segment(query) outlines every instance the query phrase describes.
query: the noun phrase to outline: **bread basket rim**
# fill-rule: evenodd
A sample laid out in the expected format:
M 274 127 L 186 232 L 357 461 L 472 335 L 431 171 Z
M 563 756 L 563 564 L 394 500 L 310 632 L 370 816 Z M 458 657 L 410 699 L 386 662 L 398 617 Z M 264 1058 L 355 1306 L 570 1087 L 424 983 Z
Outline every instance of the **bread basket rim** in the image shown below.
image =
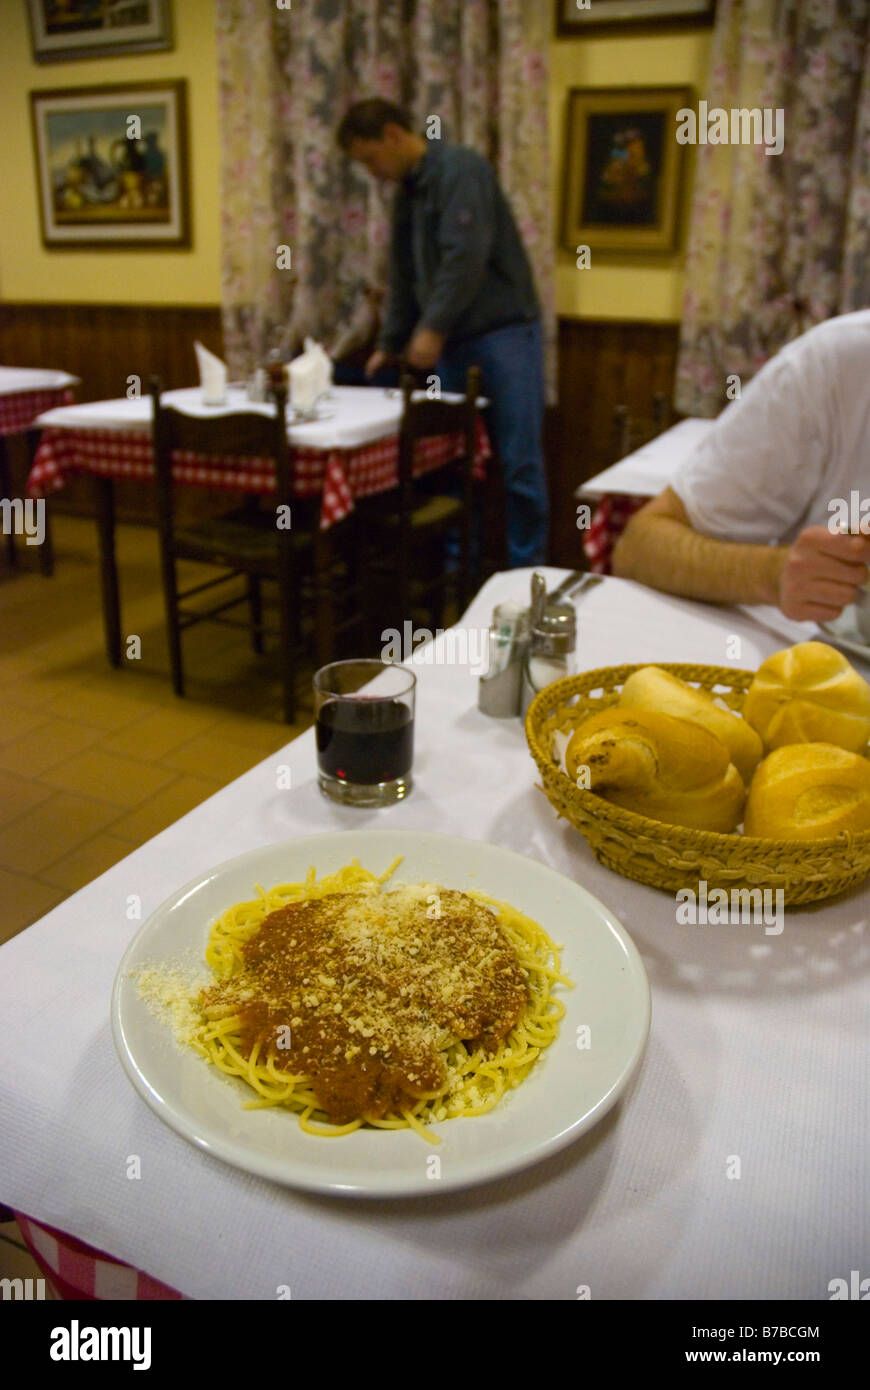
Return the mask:
M 870 829 L 855 833 L 844 831 L 835 836 L 806 839 L 784 839 L 695 829 L 659 821 L 622 807 L 616 808 L 590 790 L 579 788 L 552 760 L 539 743 L 534 723 L 538 711 L 553 701 L 558 691 L 570 691 L 580 683 L 594 689 L 600 682 L 597 678 L 612 678 L 614 673 L 624 673 L 623 680 L 634 671 L 653 666 L 678 676 L 687 669 L 717 674 L 716 684 L 728 686 L 730 677 L 755 678 L 756 672 L 740 668 L 727 668 L 692 662 L 647 661 L 596 668 L 561 678 L 535 695 L 526 713 L 524 727 L 528 747 L 543 777 L 544 766 L 580 799 L 580 804 L 594 816 L 609 818 L 608 813 L 618 809 L 620 817 L 628 817 L 640 830 L 645 827 L 664 833 L 664 838 L 670 839 L 675 835 L 692 837 L 692 845 L 701 850 L 706 844 L 711 848 L 738 845 L 757 848 L 759 852 L 769 852 L 775 847 L 782 851 L 806 851 L 809 845 L 815 851 L 829 847 L 832 851 L 841 852 L 855 846 L 862 849 L 870 843 Z

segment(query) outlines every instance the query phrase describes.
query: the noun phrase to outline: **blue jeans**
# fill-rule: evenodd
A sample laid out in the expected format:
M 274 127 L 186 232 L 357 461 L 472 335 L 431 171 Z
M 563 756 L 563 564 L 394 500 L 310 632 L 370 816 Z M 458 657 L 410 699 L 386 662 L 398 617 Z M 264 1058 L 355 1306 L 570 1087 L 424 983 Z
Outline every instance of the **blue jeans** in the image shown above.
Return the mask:
M 482 373 L 482 391 L 490 399 L 489 424 L 493 442 L 502 463 L 505 485 L 508 551 L 510 568 L 538 565 L 546 561 L 548 532 L 548 493 L 542 441 L 544 402 L 543 341 L 540 321 L 503 327 L 450 347 L 435 369 L 444 391 L 464 392 L 468 367 L 478 365 Z

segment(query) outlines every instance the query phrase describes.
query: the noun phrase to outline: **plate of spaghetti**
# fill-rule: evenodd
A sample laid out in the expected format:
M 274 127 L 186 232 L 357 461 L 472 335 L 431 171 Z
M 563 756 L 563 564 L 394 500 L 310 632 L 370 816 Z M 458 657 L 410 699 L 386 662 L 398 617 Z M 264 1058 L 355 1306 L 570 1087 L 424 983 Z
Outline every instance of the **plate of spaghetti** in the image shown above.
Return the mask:
M 171 896 L 142 926 L 120 963 L 112 998 L 112 1032 L 123 1067 L 136 1089 L 161 1119 L 203 1150 L 250 1172 L 300 1188 L 348 1195 L 399 1196 L 470 1186 L 524 1167 L 563 1147 L 595 1124 L 623 1093 L 643 1054 L 649 1027 L 649 987 L 639 954 L 619 922 L 588 892 L 541 863 L 492 845 L 426 832 L 361 831 L 324 834 L 256 849 L 204 873 Z

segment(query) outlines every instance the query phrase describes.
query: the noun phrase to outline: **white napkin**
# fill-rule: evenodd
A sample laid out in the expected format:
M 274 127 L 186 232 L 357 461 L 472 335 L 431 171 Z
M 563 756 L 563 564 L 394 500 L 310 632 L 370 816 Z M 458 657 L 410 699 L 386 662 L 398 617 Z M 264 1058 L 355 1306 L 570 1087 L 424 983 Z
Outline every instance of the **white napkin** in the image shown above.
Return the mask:
M 293 407 L 301 411 L 309 411 L 313 408 L 322 391 L 322 369 L 316 358 L 306 352 L 287 364 L 290 400 Z
M 331 389 L 333 378 L 333 364 L 329 355 L 321 344 L 310 337 L 305 338 L 305 353 L 316 361 L 319 367 L 321 383 L 321 394 L 325 394 Z
M 197 358 L 202 389 L 202 400 L 204 405 L 220 405 L 225 403 L 227 398 L 227 384 L 228 370 L 226 364 L 207 349 L 197 340 L 194 344 Z

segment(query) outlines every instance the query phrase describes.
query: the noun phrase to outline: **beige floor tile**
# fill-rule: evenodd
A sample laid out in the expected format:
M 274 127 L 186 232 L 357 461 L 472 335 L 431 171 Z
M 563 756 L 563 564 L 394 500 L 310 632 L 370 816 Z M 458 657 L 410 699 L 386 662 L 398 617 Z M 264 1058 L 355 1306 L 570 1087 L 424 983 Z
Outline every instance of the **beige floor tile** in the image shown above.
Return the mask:
M 151 799 L 114 822 L 111 827 L 111 834 L 121 836 L 136 845 L 143 843 L 180 818 L 220 789 L 221 783 L 213 779 L 182 776 Z
M 2 714 L 0 714 L 0 744 L 4 744 L 42 728 L 48 727 L 50 722 L 43 713 L 21 706 L 17 706 L 7 700 L 2 703 Z
M 45 915 L 69 895 L 66 889 L 42 883 L 32 878 L 0 869 L 0 899 L 4 905 L 0 917 L 0 942 L 7 940 Z
M 128 756 L 149 761 L 157 761 L 198 734 L 215 725 L 216 715 L 214 709 L 204 709 L 195 705 L 188 708 L 182 705 L 178 710 L 162 709 L 126 729 L 112 735 L 102 746 L 107 753 Z
M 92 678 L 74 686 L 63 689 L 48 705 L 51 714 L 75 720 L 94 727 L 104 734 L 122 729 L 153 712 L 145 700 L 139 699 L 127 673 L 117 672 L 103 679 Z
M 40 880 L 52 886 L 73 892 L 91 882 L 116 863 L 131 853 L 132 847 L 130 841 L 108 834 L 101 834 L 90 840 L 42 871 Z
M 209 730 L 169 753 L 162 760 L 161 766 L 192 775 L 210 778 L 223 785 L 239 776 L 262 760 L 268 749 L 246 747 L 228 740 Z
M 15 776 L 0 770 L 0 826 L 7 824 L 48 798 L 51 794 L 50 789 L 24 777 Z
M 222 715 L 209 732 L 213 737 L 224 739 L 231 743 L 260 750 L 263 755 L 281 748 L 311 727 L 314 719 L 303 711 L 293 726 L 271 720 L 257 719 L 241 715 Z
M 39 778 L 43 783 L 68 792 L 74 792 L 100 799 L 120 808 L 128 809 L 140 804 L 168 785 L 177 775 L 170 769 L 90 748 L 79 755 L 53 767 Z
M 17 705 L 45 712 L 44 716 L 45 720 L 56 717 L 50 710 L 50 706 L 61 697 L 68 688 L 64 682 L 58 680 L 49 674 L 43 676 L 33 675 L 9 676 L 5 657 L 0 668 L 0 708 L 7 699 Z
M 18 874 L 37 874 L 106 827 L 117 815 L 117 809 L 107 804 L 76 795 L 55 792 L 41 804 L 30 810 L 0 830 L 0 865 Z
M 59 720 L 55 718 L 36 734 L 23 736 L 0 747 L 0 768 L 25 776 L 40 778 L 50 769 L 80 756 L 100 740 L 100 733 L 96 728 L 70 720 Z

